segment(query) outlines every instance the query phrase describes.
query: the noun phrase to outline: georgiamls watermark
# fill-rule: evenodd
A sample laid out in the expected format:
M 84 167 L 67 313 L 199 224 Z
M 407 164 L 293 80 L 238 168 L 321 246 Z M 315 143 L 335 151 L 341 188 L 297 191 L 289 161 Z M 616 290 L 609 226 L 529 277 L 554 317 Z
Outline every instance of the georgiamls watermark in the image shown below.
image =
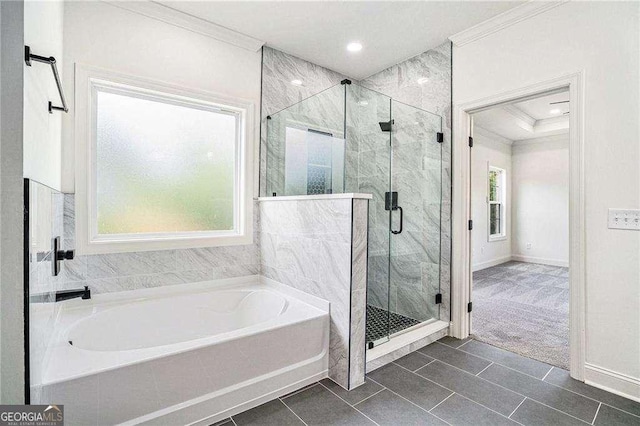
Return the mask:
M 63 405 L 0 405 L 0 426 L 64 426 L 64 409 Z

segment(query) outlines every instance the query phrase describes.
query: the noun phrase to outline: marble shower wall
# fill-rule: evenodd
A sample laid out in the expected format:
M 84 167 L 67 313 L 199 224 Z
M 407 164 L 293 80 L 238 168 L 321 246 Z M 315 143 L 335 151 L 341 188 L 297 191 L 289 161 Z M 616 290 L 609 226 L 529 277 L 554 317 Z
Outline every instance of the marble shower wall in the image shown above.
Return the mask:
M 267 142 L 265 149 L 267 160 L 266 171 L 266 194 L 271 195 L 275 193 L 279 195 L 307 195 L 307 188 L 306 181 L 301 190 L 291 190 L 292 182 L 285 182 L 286 161 L 285 154 L 287 148 L 285 144 L 287 127 L 308 128 L 331 134 L 335 138 L 344 139 L 345 85 L 338 84 L 272 115 L 267 120 Z M 333 193 L 344 193 L 342 179 L 336 179 L 339 183 L 333 182 Z M 342 152 L 336 152 L 337 155 L 342 156 Z M 341 172 L 334 170 L 334 174 Z
M 305 292 L 329 301 L 331 305 L 329 364 L 329 376 L 342 387 L 350 389 L 364 383 L 365 361 L 366 261 L 367 241 L 368 200 L 351 198 L 282 200 L 277 197 L 260 201 L 261 265 L 262 275 Z
M 259 215 L 257 201 L 254 207 L 254 244 L 244 245 L 216 247 L 91 255 L 77 255 L 74 260 L 65 261 L 66 268 L 61 285 L 65 288 L 79 288 L 87 284 L 95 294 L 137 289 L 259 274 L 260 270 L 258 221 Z M 75 198 L 73 194 L 64 194 L 64 247 L 72 250 L 75 246 Z
M 62 288 L 67 275 L 66 263 L 61 261 L 61 270 L 59 275 L 54 277 L 52 273 L 52 238 L 58 236 L 63 237 L 63 194 L 37 182 L 30 180 L 28 186 L 28 196 L 26 206 L 28 214 L 29 241 L 25 242 L 29 249 L 29 293 L 31 298 L 29 312 L 30 377 L 32 403 L 39 403 L 39 392 L 46 351 L 50 342 L 58 307 L 55 303 L 50 303 L 55 300 L 55 292 Z
M 432 199 L 424 205 L 424 224 L 428 227 L 426 235 L 420 236 L 421 240 L 417 237 L 413 240 L 430 246 L 429 253 L 436 253 L 433 244 L 438 240 L 432 231 L 439 228 L 440 259 L 430 259 L 431 266 L 424 267 L 420 272 L 426 283 L 429 292 L 434 292 L 433 281 L 434 270 L 439 262 L 440 290 L 443 299 L 439 311 L 439 318 L 444 321 L 450 321 L 450 270 L 451 248 L 451 97 L 451 44 L 447 42 L 433 49 L 386 69 L 359 82 L 362 86 L 380 92 L 398 101 L 435 113 L 442 118 L 442 131 L 444 135 L 444 141 L 442 145 L 442 166 L 439 177 L 432 174 L 437 173 L 437 166 L 427 166 L 431 174 L 428 184 L 440 182 L 442 198 L 441 208 Z M 419 270 L 409 271 L 402 265 L 396 264 L 398 274 L 410 273 L 408 279 L 415 280 Z M 398 294 L 397 298 L 406 297 L 406 303 L 402 306 L 410 306 L 413 300 L 410 295 L 416 292 L 408 291 L 402 295 Z M 429 80 L 420 85 L 417 80 L 426 77 Z M 370 244 L 374 247 L 374 235 Z M 413 164 L 408 156 L 408 165 Z M 434 189 L 429 193 L 438 193 Z M 411 149 L 406 154 L 411 155 Z M 420 303 L 416 298 L 415 303 Z
M 262 79 L 261 126 L 260 157 L 260 196 L 269 196 L 283 186 L 284 172 L 282 148 L 282 143 L 273 143 L 269 148 L 267 138 L 267 117 L 300 102 L 336 85 L 348 77 L 296 57 L 265 46 L 263 50 Z M 324 107 L 319 110 L 325 112 L 320 114 L 306 107 L 315 105 L 313 100 L 311 104 L 299 106 L 302 117 L 309 117 L 305 110 L 313 114 L 313 120 L 328 123 L 327 127 L 332 128 L 335 120 L 343 120 L 344 114 L 339 111 L 340 106 L 336 103 L 333 111 Z M 278 163 L 279 167 L 273 167 L 273 175 L 267 177 L 267 161 L 270 161 L 270 168 Z M 303 84 L 299 86 L 290 84 L 292 80 L 300 80 Z M 277 190 L 267 192 L 267 179 L 270 187 Z M 279 140 L 273 134 L 271 139 Z M 324 96 L 334 97 L 333 93 Z M 335 104 L 331 101 L 329 105 Z M 280 141 L 285 139 L 280 137 Z

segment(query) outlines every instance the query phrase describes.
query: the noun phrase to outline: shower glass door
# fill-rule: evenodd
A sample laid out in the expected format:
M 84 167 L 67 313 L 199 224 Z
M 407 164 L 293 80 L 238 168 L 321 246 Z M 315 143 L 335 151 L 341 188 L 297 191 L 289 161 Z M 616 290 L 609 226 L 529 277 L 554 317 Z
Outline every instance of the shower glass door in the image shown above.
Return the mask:
M 397 209 L 392 210 L 392 218 L 390 230 L 390 263 L 389 276 L 390 334 L 396 333 L 423 322 L 439 317 L 439 306 L 435 301 L 440 288 L 440 258 L 442 146 L 438 141 L 437 134 L 442 131 L 441 116 L 393 100 L 391 109 L 394 122 L 391 133 L 392 160 L 391 167 L 391 191 L 397 199 Z
M 369 205 L 369 225 L 366 327 L 366 340 L 369 345 L 376 345 L 388 341 L 390 336 L 390 313 L 389 304 L 391 300 L 389 291 L 390 267 L 390 235 L 389 231 L 391 211 L 385 209 L 385 196 L 391 189 L 391 133 L 381 131 L 380 123 L 389 123 L 391 119 L 391 98 L 377 92 L 352 84 L 347 86 L 346 109 L 346 138 L 347 142 L 346 159 L 347 168 L 345 172 L 346 192 L 367 193 L 373 195 Z

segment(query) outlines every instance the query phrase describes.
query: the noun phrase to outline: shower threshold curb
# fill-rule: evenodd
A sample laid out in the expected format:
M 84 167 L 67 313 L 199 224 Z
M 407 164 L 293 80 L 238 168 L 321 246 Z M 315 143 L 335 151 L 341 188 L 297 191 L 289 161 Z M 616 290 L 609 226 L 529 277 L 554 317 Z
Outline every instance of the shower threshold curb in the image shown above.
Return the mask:
M 394 336 L 387 342 L 366 351 L 366 372 L 368 373 L 394 361 L 445 336 L 449 334 L 449 323 L 444 321 L 436 320 L 415 327 L 407 331 L 404 331 Z

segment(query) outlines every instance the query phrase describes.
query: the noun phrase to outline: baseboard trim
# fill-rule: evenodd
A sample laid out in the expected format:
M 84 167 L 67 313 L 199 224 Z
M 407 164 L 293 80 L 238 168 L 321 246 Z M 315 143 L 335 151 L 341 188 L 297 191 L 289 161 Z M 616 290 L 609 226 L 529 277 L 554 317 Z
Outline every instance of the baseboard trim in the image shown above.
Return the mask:
M 635 401 L 640 402 L 640 379 L 608 369 L 587 363 L 585 365 L 585 383 L 587 384 L 624 397 Z
M 519 255 L 512 255 L 510 259 L 517 261 L 529 263 L 544 264 L 544 265 L 564 267 L 569 267 L 569 262 L 560 260 L 543 258 L 527 256 Z
M 478 271 L 502 264 L 508 262 L 512 260 L 512 256 L 507 256 L 499 258 L 498 258 L 487 261 L 473 265 L 472 269 L 474 273 L 475 272 Z

